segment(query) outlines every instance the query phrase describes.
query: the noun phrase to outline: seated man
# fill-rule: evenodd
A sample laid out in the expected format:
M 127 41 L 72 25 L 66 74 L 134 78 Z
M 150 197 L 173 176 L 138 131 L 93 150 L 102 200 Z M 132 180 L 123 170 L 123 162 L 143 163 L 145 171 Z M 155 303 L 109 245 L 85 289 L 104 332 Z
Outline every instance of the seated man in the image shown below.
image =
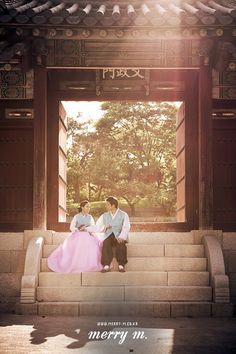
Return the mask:
M 128 214 L 118 208 L 118 200 L 114 197 L 111 196 L 106 199 L 106 206 L 107 212 L 101 215 L 97 221 L 95 228 L 92 226 L 86 228 L 87 231 L 92 232 L 96 231 L 97 232 L 103 231 L 105 234 L 105 239 L 103 243 L 102 253 L 102 257 L 101 261 L 103 268 L 101 272 L 105 273 L 111 270 L 110 266 L 113 256 L 113 252 L 112 248 L 115 247 L 115 254 L 117 261 L 119 265 L 118 270 L 121 272 L 126 272 L 124 267 L 127 262 L 127 249 L 126 244 L 128 241 L 128 233 L 130 229 L 130 223 Z

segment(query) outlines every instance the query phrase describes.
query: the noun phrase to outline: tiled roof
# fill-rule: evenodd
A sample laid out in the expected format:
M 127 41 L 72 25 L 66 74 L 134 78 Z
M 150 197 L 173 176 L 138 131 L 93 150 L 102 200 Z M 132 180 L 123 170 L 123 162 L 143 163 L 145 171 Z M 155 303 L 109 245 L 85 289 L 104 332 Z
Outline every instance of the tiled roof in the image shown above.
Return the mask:
M 57 0 L 0 0 L 0 24 L 15 24 L 58 25 L 101 26 L 160 26 L 171 25 L 175 26 L 182 25 L 212 25 L 217 24 L 234 26 L 236 22 L 236 1 L 234 0 L 164 0 L 117 0 L 103 1 Z

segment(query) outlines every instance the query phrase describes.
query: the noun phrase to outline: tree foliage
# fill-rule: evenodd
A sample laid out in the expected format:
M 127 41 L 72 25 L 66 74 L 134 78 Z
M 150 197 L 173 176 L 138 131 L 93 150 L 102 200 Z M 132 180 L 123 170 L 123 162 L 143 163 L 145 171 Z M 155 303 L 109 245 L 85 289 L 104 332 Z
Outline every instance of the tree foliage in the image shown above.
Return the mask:
M 83 198 L 87 197 L 91 201 L 103 200 L 105 196 L 112 194 L 126 201 L 134 215 L 136 205 L 145 203 L 151 206 L 161 207 L 168 215 L 175 209 L 176 195 L 175 178 L 176 180 L 175 151 L 176 105 L 165 102 L 160 103 L 148 102 L 102 102 L 102 108 L 104 114 L 94 125 L 91 130 L 91 122 L 81 123 L 77 120 L 69 119 L 69 127 L 68 134 L 71 140 L 71 146 L 68 152 L 68 203 L 77 203 Z

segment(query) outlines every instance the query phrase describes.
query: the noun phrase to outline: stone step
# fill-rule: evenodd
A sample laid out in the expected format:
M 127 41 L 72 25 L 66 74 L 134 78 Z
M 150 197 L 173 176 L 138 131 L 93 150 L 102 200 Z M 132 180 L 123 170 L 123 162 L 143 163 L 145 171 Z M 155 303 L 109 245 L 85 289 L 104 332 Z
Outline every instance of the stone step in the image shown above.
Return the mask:
M 177 245 L 169 244 L 163 245 L 165 244 L 153 244 L 155 245 L 147 244 L 142 244 L 142 246 L 139 244 L 135 244 L 129 243 L 131 244 L 127 244 L 127 249 L 128 257 L 159 257 L 163 256 L 174 257 L 204 257 L 204 245 L 195 245 L 183 244 Z M 43 257 L 47 258 L 59 245 L 55 244 L 53 245 L 44 245 L 43 250 Z
M 122 273 L 116 272 L 112 272 L 104 274 L 97 272 L 93 272 L 66 274 L 49 272 L 39 273 L 39 287 L 69 287 L 92 286 L 132 286 L 136 285 L 163 286 L 209 286 L 209 272 L 151 272 L 139 272 L 133 271 L 131 272 Z
M 87 302 L 89 301 L 77 302 L 38 302 L 30 304 L 18 304 L 16 310 L 16 314 L 34 315 L 49 316 L 53 315 L 57 316 L 103 316 L 101 326 L 104 326 L 105 322 L 110 326 L 117 326 L 122 327 L 122 323 L 118 322 L 117 317 L 114 321 L 110 318 L 106 320 L 106 316 L 127 316 L 131 317 L 128 321 L 133 322 L 132 316 L 144 316 L 160 318 L 169 317 L 232 317 L 233 313 L 233 304 L 229 303 L 195 302 L 196 301 L 180 302 L 165 302 L 157 301 L 153 302 L 139 301 L 133 301 L 127 302 L 115 301 Z M 100 326 L 96 329 L 102 331 Z M 124 325 L 127 326 L 127 320 Z
M 160 244 L 154 245 L 142 245 L 142 247 L 139 246 L 141 245 L 132 244 L 128 244 L 127 247 L 128 257 L 146 257 L 153 256 L 151 257 L 160 256 L 164 256 L 164 248 L 165 246 Z M 43 257 L 48 257 L 51 253 L 52 251 L 58 247 L 58 245 L 44 245 L 43 250 Z
M 51 301 L 55 302 L 59 301 L 63 302 L 70 301 L 123 301 L 127 302 L 132 301 L 206 301 L 212 301 L 212 287 L 202 287 L 186 286 L 182 287 L 174 286 L 135 286 L 97 287 L 66 287 L 62 288 L 56 287 L 37 287 L 37 301 Z
M 141 244 L 194 244 L 194 237 L 193 233 L 189 232 L 130 232 L 129 235 L 129 241 L 130 243 Z M 70 232 L 54 232 L 52 238 L 52 243 L 54 244 L 58 244 L 62 243 L 65 239 L 65 238 L 69 236 Z
M 128 263 L 126 266 L 127 271 L 206 271 L 207 263 L 207 258 L 203 258 L 173 257 L 147 257 L 132 257 L 128 259 Z M 50 270 L 47 265 L 47 259 L 42 257 L 41 262 L 41 272 L 49 272 Z M 114 270 L 117 266 L 115 263 Z
M 37 304 L 38 308 L 38 315 L 44 316 L 45 315 L 53 315 L 86 316 L 149 316 L 162 318 L 169 317 L 210 317 L 212 314 L 212 302 L 142 302 L 137 302 L 65 302 L 40 302 Z M 107 322 L 103 317 L 102 322 Z M 118 325 L 122 327 L 119 323 Z
M 188 257 L 201 258 L 205 256 L 204 247 L 204 245 L 198 245 L 180 244 L 165 244 L 164 249 L 164 255 L 168 257 Z

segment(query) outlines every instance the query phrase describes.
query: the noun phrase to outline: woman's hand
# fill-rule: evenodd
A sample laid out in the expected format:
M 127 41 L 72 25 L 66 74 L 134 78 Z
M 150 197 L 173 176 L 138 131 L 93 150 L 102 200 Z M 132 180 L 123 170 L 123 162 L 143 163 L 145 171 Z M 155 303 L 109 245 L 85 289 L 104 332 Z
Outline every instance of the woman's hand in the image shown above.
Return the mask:
M 86 231 L 86 226 L 85 225 L 81 225 L 79 228 L 79 231 Z

